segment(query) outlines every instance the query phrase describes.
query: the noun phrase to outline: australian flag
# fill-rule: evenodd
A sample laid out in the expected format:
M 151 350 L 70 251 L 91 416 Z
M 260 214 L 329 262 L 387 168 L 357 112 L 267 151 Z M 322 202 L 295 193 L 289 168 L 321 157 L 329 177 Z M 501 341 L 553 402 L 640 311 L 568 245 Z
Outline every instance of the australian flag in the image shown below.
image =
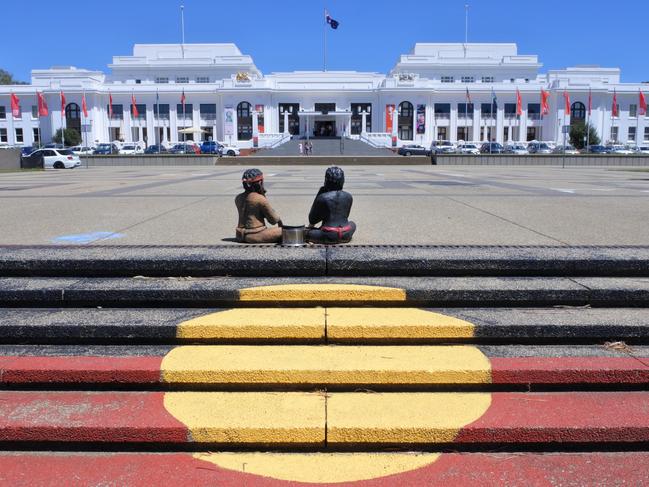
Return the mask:
M 330 25 L 333 30 L 337 29 L 339 25 L 339 22 L 332 18 L 329 13 L 325 10 L 325 17 L 326 23 Z

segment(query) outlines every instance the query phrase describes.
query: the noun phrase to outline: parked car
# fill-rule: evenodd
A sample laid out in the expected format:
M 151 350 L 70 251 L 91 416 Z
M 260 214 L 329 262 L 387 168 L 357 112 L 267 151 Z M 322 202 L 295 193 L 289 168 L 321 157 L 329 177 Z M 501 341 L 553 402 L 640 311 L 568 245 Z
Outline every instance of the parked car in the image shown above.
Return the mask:
M 480 150 L 478 146 L 474 144 L 461 144 L 457 146 L 456 152 L 462 154 L 480 155 Z
M 621 155 L 632 155 L 634 152 L 631 150 L 620 144 L 614 144 L 608 146 L 609 152 L 610 154 Z
M 21 148 L 21 156 L 27 156 L 34 152 L 36 149 L 37 151 L 37 147 L 27 146 Z
M 501 154 L 505 151 L 504 150 L 503 146 L 499 143 L 495 142 L 487 142 L 483 144 L 482 145 L 480 149 L 481 154 Z
M 119 154 L 122 155 L 129 155 L 142 154 L 144 151 L 140 145 L 135 143 L 125 143 L 127 144 L 123 144 L 119 150 Z
M 405 145 L 399 148 L 397 152 L 398 154 L 403 156 L 420 155 L 429 156 L 431 151 L 420 145 L 409 144 L 411 145 Z
M 79 145 L 81 146 L 76 146 L 68 148 L 75 154 L 78 155 L 84 155 L 93 154 L 94 150 L 94 148 L 93 147 L 83 146 Z
M 609 148 L 602 145 L 589 145 L 584 151 L 585 153 L 592 154 L 607 154 L 611 153 Z
M 169 153 L 176 154 L 197 154 L 196 150 L 196 146 L 186 143 L 180 143 L 173 146 L 169 151 Z
M 35 151 L 28 155 L 27 158 L 39 157 L 42 156 L 45 169 L 57 169 L 72 168 L 80 166 L 81 162 L 78 156 L 74 154 L 71 150 L 65 149 L 56 149 L 44 148 Z
M 556 147 L 555 147 L 553 151 L 551 151 L 555 154 L 577 155 L 581 153 L 571 145 L 566 145 L 564 151 L 564 146 L 560 145 Z
M 113 143 L 102 143 L 97 145 L 97 147 L 93 150 L 92 155 L 108 155 L 119 154 L 119 149 L 117 145 Z
M 164 146 L 160 144 L 149 145 L 144 151 L 144 154 L 156 154 L 167 153 L 168 151 L 165 146 Z
M 210 154 L 221 155 L 221 151 L 223 146 L 216 141 L 204 141 L 200 147 L 202 154 Z
M 649 145 L 641 145 L 643 146 L 638 146 L 637 149 L 636 154 L 639 155 L 649 155 Z
M 440 154 L 448 154 L 456 152 L 456 147 L 452 142 L 443 140 L 439 140 L 437 141 L 433 141 L 430 148 L 431 153 Z
M 526 147 L 522 144 L 518 144 L 512 143 L 514 144 L 509 144 L 505 146 L 505 148 L 504 153 L 508 154 L 519 155 L 528 155 L 528 151 Z
M 65 149 L 65 147 L 63 144 L 55 143 L 50 143 L 43 146 L 43 148 L 46 148 L 51 149 L 49 148 L 56 149 Z
M 553 150 L 547 143 L 541 142 L 531 142 L 528 146 L 528 152 L 531 154 L 552 154 Z

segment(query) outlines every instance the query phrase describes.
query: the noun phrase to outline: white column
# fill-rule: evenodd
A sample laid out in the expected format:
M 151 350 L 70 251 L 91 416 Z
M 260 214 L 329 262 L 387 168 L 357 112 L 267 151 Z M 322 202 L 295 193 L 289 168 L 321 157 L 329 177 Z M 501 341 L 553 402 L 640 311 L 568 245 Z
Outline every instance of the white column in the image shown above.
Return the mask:
M 392 113 L 392 138 L 393 140 L 397 140 L 398 136 L 398 107 L 396 104 L 395 107 Z
M 362 117 L 362 121 L 361 134 L 364 135 L 366 134 L 366 129 L 367 113 L 366 111 L 362 111 L 361 113 Z
M 527 139 L 528 111 L 526 108 L 523 108 L 522 113 L 520 117 L 519 124 L 519 134 L 518 141 L 523 142 Z
M 284 117 L 284 129 L 283 133 L 284 135 L 288 135 L 289 133 L 289 128 L 288 123 L 289 125 L 289 115 L 288 111 L 285 111 L 283 115 Z

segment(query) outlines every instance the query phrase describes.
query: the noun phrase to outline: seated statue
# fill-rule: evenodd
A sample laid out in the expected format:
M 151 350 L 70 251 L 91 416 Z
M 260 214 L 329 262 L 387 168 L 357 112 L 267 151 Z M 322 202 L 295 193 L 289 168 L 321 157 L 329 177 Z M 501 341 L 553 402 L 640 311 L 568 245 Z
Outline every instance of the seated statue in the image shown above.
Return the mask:
M 277 243 L 281 241 L 282 235 L 282 223 L 280 217 L 271 206 L 265 195 L 266 191 L 263 184 L 263 173 L 258 169 L 250 169 L 243 172 L 242 183 L 244 192 L 236 196 L 235 201 L 238 212 L 238 224 L 236 230 L 236 238 L 237 242 L 254 244 L 267 243 Z M 267 228 L 266 221 L 271 225 L 278 224 L 278 227 Z
M 324 186 L 320 188 L 309 214 L 309 222 L 311 226 L 307 229 L 306 240 L 311 243 L 330 244 L 346 243 L 350 242 L 356 229 L 356 224 L 348 219 L 353 201 L 352 195 L 343 190 L 344 180 L 344 171 L 338 167 L 331 167 L 326 170 Z M 312 227 L 322 221 L 322 226 L 318 228 Z

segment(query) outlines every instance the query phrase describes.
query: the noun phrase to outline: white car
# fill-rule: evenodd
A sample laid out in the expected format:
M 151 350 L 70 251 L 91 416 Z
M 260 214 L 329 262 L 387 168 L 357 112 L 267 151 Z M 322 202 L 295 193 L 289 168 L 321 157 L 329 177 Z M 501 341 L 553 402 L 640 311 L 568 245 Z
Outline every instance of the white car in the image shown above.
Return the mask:
M 145 151 L 138 144 L 126 143 L 120 147 L 119 152 L 120 155 L 130 155 L 141 154 Z
M 48 148 L 46 149 L 40 149 L 33 152 L 28 157 L 33 157 L 38 154 L 42 154 L 45 169 L 59 169 L 72 168 L 80 166 L 81 162 L 78 155 L 74 154 L 71 150 L 65 149 L 56 149 Z
M 94 149 L 94 147 L 82 146 L 77 146 L 73 147 L 70 147 L 69 150 L 70 150 L 76 155 L 89 155 L 93 153 Z
M 480 150 L 478 146 L 474 144 L 460 144 L 462 145 L 458 145 L 457 150 L 458 153 L 463 154 L 480 155 Z
M 611 154 L 622 155 L 631 155 L 635 153 L 631 150 L 622 145 L 609 145 L 608 147 L 610 151 L 609 153 Z
M 637 147 L 637 151 L 635 153 L 639 155 L 649 155 L 649 146 L 645 145 L 643 145 Z
M 221 146 L 220 151 L 222 156 L 239 156 L 240 152 L 239 148 L 223 143 L 219 142 L 220 146 Z
M 505 146 L 505 148 L 504 153 L 508 154 L 519 155 L 528 155 L 529 153 L 526 147 L 522 144 L 509 144 Z
M 553 153 L 555 154 L 559 154 L 574 155 L 579 155 L 580 153 L 574 146 L 568 145 L 565 146 L 565 152 L 564 150 L 564 146 L 560 145 L 553 149 Z

